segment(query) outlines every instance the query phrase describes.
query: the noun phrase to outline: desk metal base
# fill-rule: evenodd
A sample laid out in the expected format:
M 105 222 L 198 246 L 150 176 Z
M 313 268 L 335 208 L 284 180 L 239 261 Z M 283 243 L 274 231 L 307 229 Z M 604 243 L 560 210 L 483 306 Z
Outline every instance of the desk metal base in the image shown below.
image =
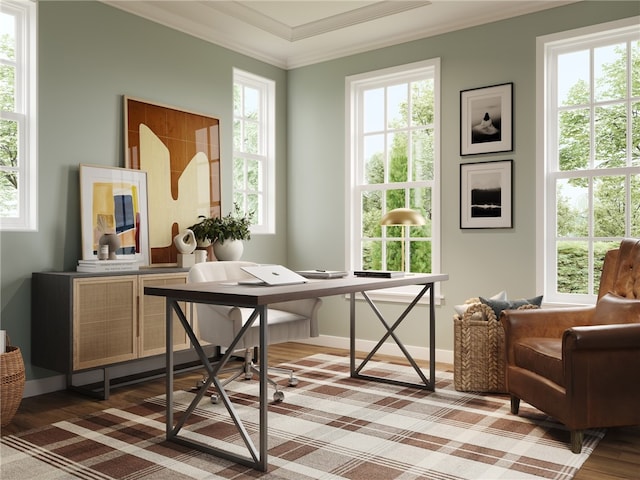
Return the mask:
M 231 402 L 218 376 L 230 358 L 236 346 L 247 330 L 260 318 L 259 365 L 268 366 L 268 304 L 272 298 L 276 301 L 349 293 L 350 299 L 350 377 L 430 390 L 435 390 L 435 316 L 434 281 L 447 280 L 447 275 L 434 275 L 434 280 L 417 277 L 371 285 L 369 280 L 358 280 L 332 281 L 326 284 L 308 285 L 309 290 L 294 289 L 283 294 L 274 289 L 274 296 L 281 295 L 276 299 L 269 294 L 241 295 L 236 299 L 233 295 L 206 290 L 204 286 L 189 290 L 185 287 L 145 287 L 145 293 L 166 297 L 166 434 L 167 440 L 262 471 L 268 470 L 268 389 L 267 368 L 261 368 L 259 378 L 259 428 L 257 449 Z M 220 360 L 216 362 L 210 362 L 178 302 L 184 301 L 227 305 L 234 304 L 254 309 L 248 320 Z M 211 384 L 215 386 L 225 407 L 238 430 L 248 451 L 246 456 L 181 436 L 180 432 Z M 191 403 L 178 421 L 174 421 L 173 402 L 174 381 L 173 326 L 173 315 L 174 311 L 178 317 L 207 373 L 207 378 Z M 429 294 L 429 329 L 430 371 L 428 379 L 394 332 L 427 291 Z M 421 383 L 410 383 L 387 378 L 373 376 L 362 373 L 363 369 L 390 336 L 396 343 L 421 380 Z M 356 327 L 355 294 L 360 293 L 387 330 L 375 347 L 357 367 L 355 355 Z M 398 318 L 391 325 L 383 316 L 366 291 L 398 285 L 418 284 L 421 290 Z

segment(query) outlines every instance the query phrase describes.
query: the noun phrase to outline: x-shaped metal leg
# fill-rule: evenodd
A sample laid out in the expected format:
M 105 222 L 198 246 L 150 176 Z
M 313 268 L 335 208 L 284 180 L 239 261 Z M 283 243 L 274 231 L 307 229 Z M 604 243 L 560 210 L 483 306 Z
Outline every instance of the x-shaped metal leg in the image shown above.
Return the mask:
M 426 284 L 404 311 L 391 326 L 383 316 L 379 309 L 367 294 L 367 292 L 362 292 L 363 297 L 369 305 L 385 328 L 386 332 L 362 362 L 356 368 L 355 347 L 356 330 L 355 319 L 355 293 L 350 294 L 350 325 L 351 329 L 350 336 L 351 343 L 350 354 L 350 363 L 351 377 L 377 381 L 396 385 L 421 388 L 433 391 L 435 387 L 435 314 L 433 284 Z M 398 327 L 428 290 L 430 294 L 429 317 L 430 333 L 429 337 L 430 349 L 430 378 L 426 377 L 409 352 L 394 331 Z M 404 355 L 421 379 L 422 383 L 405 382 L 390 378 L 367 375 L 360 372 L 384 344 L 388 337 L 392 337 Z

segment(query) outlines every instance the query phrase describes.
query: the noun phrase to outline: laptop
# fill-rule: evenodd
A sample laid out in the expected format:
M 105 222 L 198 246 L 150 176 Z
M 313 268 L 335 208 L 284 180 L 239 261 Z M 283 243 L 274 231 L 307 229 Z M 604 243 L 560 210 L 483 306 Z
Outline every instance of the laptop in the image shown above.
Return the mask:
M 238 281 L 238 285 L 259 285 L 266 286 L 289 285 L 306 283 L 307 279 L 281 265 L 258 265 L 256 266 L 249 266 L 241 267 L 241 269 L 256 278 L 255 280 L 242 280 Z

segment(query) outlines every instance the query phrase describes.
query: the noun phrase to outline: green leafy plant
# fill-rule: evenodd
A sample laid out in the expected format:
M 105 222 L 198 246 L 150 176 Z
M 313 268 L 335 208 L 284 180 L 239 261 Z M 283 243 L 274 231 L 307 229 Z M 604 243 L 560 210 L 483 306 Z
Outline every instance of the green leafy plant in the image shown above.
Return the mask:
M 195 236 L 198 241 L 204 241 L 208 240 L 212 242 L 217 241 L 222 244 L 226 240 L 250 240 L 250 228 L 253 218 L 253 212 L 247 214 L 243 214 L 238 206 L 235 202 L 233 211 L 222 217 L 209 218 L 203 217 L 201 221 L 188 228 L 193 231 Z

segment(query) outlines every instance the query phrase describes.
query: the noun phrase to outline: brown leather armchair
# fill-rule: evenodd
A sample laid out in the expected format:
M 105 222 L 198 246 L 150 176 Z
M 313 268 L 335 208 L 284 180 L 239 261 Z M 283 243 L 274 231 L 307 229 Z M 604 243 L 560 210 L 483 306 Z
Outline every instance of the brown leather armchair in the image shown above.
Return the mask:
M 607 252 L 602 271 L 597 304 L 593 307 L 584 307 L 530 310 L 510 310 L 502 312 L 501 321 L 505 331 L 506 353 L 506 388 L 511 397 L 511 412 L 517 415 L 521 399 L 563 423 L 571 431 L 571 451 L 581 453 L 583 429 L 607 427 L 640 425 L 640 239 L 624 239 L 618 249 Z

